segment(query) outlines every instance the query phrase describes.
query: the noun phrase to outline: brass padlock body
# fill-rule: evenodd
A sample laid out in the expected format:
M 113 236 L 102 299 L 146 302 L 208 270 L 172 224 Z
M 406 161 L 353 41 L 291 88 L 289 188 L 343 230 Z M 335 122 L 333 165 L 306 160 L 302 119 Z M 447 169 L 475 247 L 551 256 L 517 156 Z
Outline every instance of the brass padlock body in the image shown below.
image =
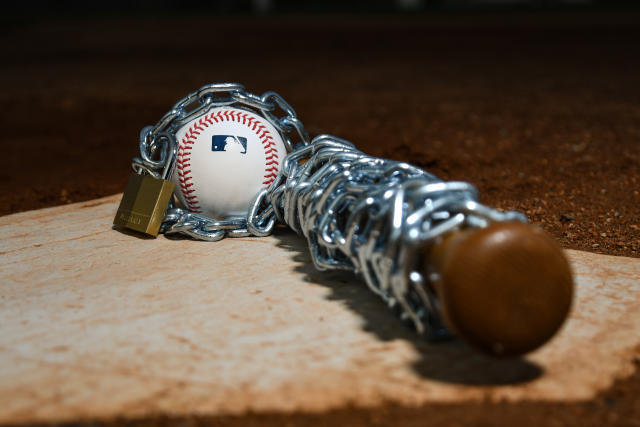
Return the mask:
M 166 180 L 159 179 L 146 175 L 141 175 L 134 173 L 130 178 L 114 220 L 114 225 L 120 227 L 126 228 L 153 236 L 157 236 L 174 189 L 174 183 Z

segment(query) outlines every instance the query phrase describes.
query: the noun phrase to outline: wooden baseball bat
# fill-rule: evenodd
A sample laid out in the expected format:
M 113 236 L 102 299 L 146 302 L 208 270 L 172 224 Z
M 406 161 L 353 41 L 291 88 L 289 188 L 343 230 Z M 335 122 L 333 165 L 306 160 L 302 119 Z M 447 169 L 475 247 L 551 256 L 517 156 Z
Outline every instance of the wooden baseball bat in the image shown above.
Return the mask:
M 429 275 L 435 292 L 439 298 L 445 324 L 461 339 L 488 354 L 499 357 L 512 357 L 534 350 L 546 342 L 556 333 L 567 317 L 571 306 L 574 286 L 570 266 L 561 249 L 554 240 L 537 227 L 517 222 L 493 223 L 486 228 L 465 230 L 449 233 L 431 248 L 423 251 L 423 272 Z

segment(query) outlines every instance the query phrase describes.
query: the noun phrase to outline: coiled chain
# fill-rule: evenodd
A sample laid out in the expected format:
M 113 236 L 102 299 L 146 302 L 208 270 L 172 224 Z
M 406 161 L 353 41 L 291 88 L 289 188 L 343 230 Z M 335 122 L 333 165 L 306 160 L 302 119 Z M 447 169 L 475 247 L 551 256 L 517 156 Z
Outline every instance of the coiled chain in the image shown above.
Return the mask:
M 456 229 L 487 226 L 490 222 L 509 221 L 528 221 L 520 212 L 501 212 L 478 203 L 478 194 L 475 187 L 466 182 L 445 182 L 424 170 L 402 162 L 372 157 L 360 152 L 350 142 L 328 135 L 317 136 L 310 143 L 305 130 L 292 108 L 277 94 L 269 91 L 261 97 L 246 93 L 239 84 L 208 85 L 178 103 L 156 126 L 143 129 L 140 141 L 142 157 L 132 162 L 136 171 L 164 178 L 170 175 L 176 151 L 173 135 L 175 129 L 213 106 L 240 104 L 257 110 L 285 136 L 288 153 L 278 178 L 268 188 L 260 191 L 250 206 L 246 217 L 231 218 L 220 221 L 170 206 L 167 212 L 161 231 L 168 234 L 179 233 L 203 240 L 215 241 L 224 237 L 265 236 L 271 234 L 276 222 L 284 223 L 307 239 L 314 264 L 319 270 L 334 269 L 347 270 L 363 276 L 369 288 L 378 295 L 405 320 L 430 339 L 440 339 L 450 335 L 442 322 L 438 300 L 430 284 L 435 278 L 423 276 L 418 269 L 420 251 L 436 243 L 441 236 Z M 287 115 L 279 119 L 273 113 L 276 103 Z M 288 135 L 295 131 L 301 140 L 295 147 Z M 187 113 L 187 109 L 196 100 L 201 106 Z M 220 92 L 226 92 L 227 97 L 217 97 Z
M 177 144 L 175 140 L 175 132 L 185 124 L 202 115 L 212 108 L 227 106 L 238 106 L 256 111 L 274 126 L 282 136 L 287 152 L 291 152 L 295 146 L 309 145 L 309 136 L 293 108 L 277 93 L 270 91 L 259 96 L 246 91 L 243 85 L 235 83 L 219 83 L 206 85 L 177 102 L 171 110 L 163 116 L 155 126 L 147 126 L 141 130 L 139 142 L 141 157 L 132 159 L 132 167 L 136 173 L 150 175 L 156 178 L 165 179 L 171 176 L 177 153 Z M 215 241 L 226 237 L 244 237 L 252 235 L 247 228 L 247 219 L 243 217 L 235 217 L 222 220 L 217 220 L 176 207 L 171 201 L 160 231 L 166 234 L 184 234 L 200 240 Z M 285 114 L 279 117 L 275 114 L 279 110 Z
M 521 212 L 500 212 L 477 202 L 478 194 L 475 187 L 466 182 L 445 182 L 421 169 L 402 162 L 372 157 L 357 150 L 350 142 L 328 135 L 319 135 L 310 144 L 294 151 L 285 158 L 282 173 L 270 188 L 259 193 L 249 211 L 248 228 L 251 234 L 261 236 L 270 234 L 276 221 L 284 223 L 307 239 L 314 264 L 319 270 L 334 269 L 348 270 L 363 276 L 370 289 L 382 298 L 419 332 L 431 339 L 445 338 L 450 334 L 443 326 L 437 299 L 430 284 L 431 278 L 423 276 L 418 270 L 420 252 L 425 246 L 432 245 L 444 234 L 459 228 L 482 227 L 497 221 L 528 221 Z

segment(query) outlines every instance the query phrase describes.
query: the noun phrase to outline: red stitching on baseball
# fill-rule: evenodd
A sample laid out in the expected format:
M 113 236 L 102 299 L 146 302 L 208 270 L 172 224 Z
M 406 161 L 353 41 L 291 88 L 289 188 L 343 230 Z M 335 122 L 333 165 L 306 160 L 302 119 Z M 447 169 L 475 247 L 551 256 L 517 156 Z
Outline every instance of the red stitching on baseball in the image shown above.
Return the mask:
M 202 212 L 193 187 L 190 165 L 190 159 L 191 150 L 201 132 L 210 125 L 224 121 L 240 122 L 242 118 L 242 124 L 251 128 L 261 141 L 265 156 L 265 171 L 262 184 L 267 187 L 276 179 L 279 166 L 279 156 L 277 150 L 277 146 L 267 128 L 257 119 L 244 112 L 224 110 L 203 116 L 188 129 L 180 143 L 177 155 L 176 164 L 179 177 L 181 191 L 186 204 L 191 211 L 198 213 Z

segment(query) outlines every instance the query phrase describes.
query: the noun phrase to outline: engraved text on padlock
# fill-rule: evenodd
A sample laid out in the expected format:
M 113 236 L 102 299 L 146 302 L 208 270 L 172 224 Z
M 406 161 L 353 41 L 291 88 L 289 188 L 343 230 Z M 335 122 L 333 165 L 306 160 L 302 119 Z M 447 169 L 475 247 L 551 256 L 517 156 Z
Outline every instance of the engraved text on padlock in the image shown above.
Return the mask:
M 141 175 L 133 173 L 124 192 L 123 197 L 114 219 L 114 225 L 120 227 L 126 228 L 154 236 L 157 236 L 174 189 L 174 184 L 170 181 L 159 179 L 146 175 Z

